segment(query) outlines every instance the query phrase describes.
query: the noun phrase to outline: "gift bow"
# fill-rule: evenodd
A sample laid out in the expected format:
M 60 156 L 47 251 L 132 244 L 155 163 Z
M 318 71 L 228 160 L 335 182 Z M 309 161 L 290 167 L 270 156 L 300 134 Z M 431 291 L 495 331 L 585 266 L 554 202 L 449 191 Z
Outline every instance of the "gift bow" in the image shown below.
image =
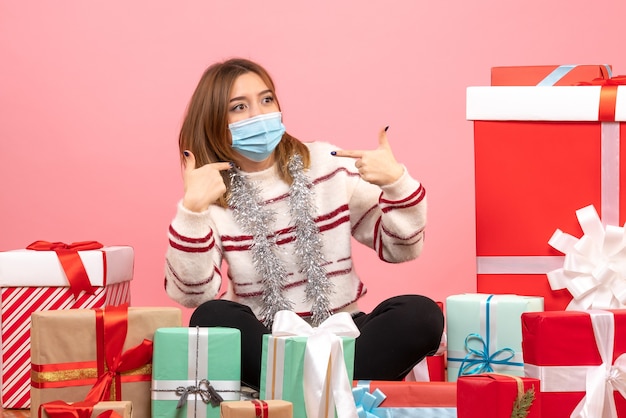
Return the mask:
M 596 344 L 601 357 L 602 364 L 598 366 L 593 366 L 588 369 L 586 379 L 586 390 L 585 395 L 569 417 L 574 418 L 618 418 L 613 391 L 618 390 L 622 397 L 626 397 L 626 353 L 620 355 L 613 364 L 612 362 L 614 351 L 615 326 L 613 313 L 605 311 L 589 311 Z
M 626 85 L 626 75 L 619 75 L 608 79 L 600 78 L 593 79 L 589 82 L 581 82 L 577 84 L 582 86 L 597 85 L 602 86 L 600 94 L 600 99 L 598 117 L 598 121 L 615 121 L 615 113 L 617 97 L 617 86 L 622 85 Z
M 42 410 L 45 411 L 49 418 L 90 418 L 95 404 L 90 402 L 77 402 L 70 404 L 60 400 L 58 401 L 53 401 L 42 404 L 39 409 L 39 418 L 42 418 Z M 96 418 L 123 418 L 120 414 L 113 410 L 107 410 L 99 414 L 98 414 Z
M 84 266 L 80 257 L 78 251 L 94 250 L 103 248 L 102 244 L 96 241 L 90 241 L 76 242 L 69 244 L 58 242 L 36 241 L 25 248 L 30 250 L 43 251 L 55 251 L 68 280 L 70 289 L 76 299 L 82 290 L 89 294 L 95 294 L 96 287 L 92 286 Z
M 366 387 L 360 386 L 352 389 L 353 396 L 356 404 L 358 418 L 380 418 L 374 411 L 374 408 L 379 407 L 382 402 L 386 399 L 386 395 L 381 390 L 377 388 L 372 393 L 368 392 Z
M 210 404 L 214 407 L 218 407 L 223 400 L 207 379 L 201 379 L 196 386 L 186 386 L 188 387 L 181 386 L 177 387 L 175 393 L 180 397 L 176 407 L 178 409 L 182 408 L 187 402 L 188 394 L 199 394 L 202 401 L 206 404 Z
M 488 344 L 480 334 L 474 333 L 469 333 L 465 340 L 465 348 L 468 353 L 464 358 L 459 369 L 459 376 L 464 375 L 471 375 L 494 371 L 492 364 L 499 365 L 506 365 L 523 366 L 523 363 L 511 362 L 515 355 L 515 351 L 513 349 L 506 347 L 498 350 L 493 353 L 489 352 Z M 481 343 L 481 348 L 477 349 L 471 347 L 469 341 L 475 339 Z
M 583 236 L 579 239 L 557 229 L 548 242 L 551 246 L 565 254 L 564 267 L 546 273 L 552 290 L 566 289 L 572 294 L 573 298 L 566 310 L 608 309 L 626 308 L 626 237 L 624 228 L 609 225 L 604 227 L 594 207 L 590 205 L 576 211 L 576 215 L 583 231 Z
M 271 333 L 275 337 L 308 336 L 305 352 L 303 378 L 305 406 L 308 418 L 325 418 L 327 410 L 332 410 L 336 407 L 338 418 L 357 418 L 356 406 L 351 391 L 351 382 L 348 375 L 343 356 L 343 346 L 340 336 L 357 338 L 360 334 L 349 313 L 343 312 L 331 316 L 314 328 L 292 311 L 283 310 L 276 313 Z M 326 394 L 325 390 L 330 385 L 331 393 Z M 326 399 L 328 409 L 322 402 Z
M 152 341 L 145 339 L 138 345 L 123 352 L 123 346 L 127 335 L 128 319 L 128 304 L 117 306 L 108 306 L 103 309 L 94 309 L 96 316 L 96 332 L 98 379 L 87 395 L 84 401 L 96 403 L 107 400 L 121 400 L 121 373 L 136 369 L 150 363 L 152 359 L 153 347 Z

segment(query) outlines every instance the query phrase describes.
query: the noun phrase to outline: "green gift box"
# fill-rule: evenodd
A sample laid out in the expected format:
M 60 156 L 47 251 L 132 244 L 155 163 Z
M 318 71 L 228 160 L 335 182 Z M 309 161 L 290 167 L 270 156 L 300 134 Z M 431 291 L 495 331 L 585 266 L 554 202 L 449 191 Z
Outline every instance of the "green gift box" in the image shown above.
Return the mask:
M 153 369 L 152 382 L 152 418 L 220 418 L 220 409 L 216 393 L 224 400 L 240 401 L 241 357 L 241 338 L 239 329 L 215 327 L 198 327 L 192 328 L 177 327 L 156 329 L 154 340 Z
M 470 293 L 449 296 L 446 301 L 447 341 L 447 380 L 455 382 L 460 375 L 494 372 L 517 376 L 524 376 L 522 345 L 521 314 L 525 312 L 543 311 L 543 298 L 538 296 L 500 295 Z
M 343 323 L 346 327 L 319 345 L 315 329 L 308 336 L 296 335 L 291 336 L 276 330 L 281 327 L 279 316 L 274 322 L 273 335 L 264 335 L 260 387 L 260 400 L 284 400 L 293 403 L 293 417 L 308 417 L 305 401 L 305 390 L 314 391 L 318 394 L 315 405 L 319 410 L 318 416 L 329 418 L 336 416 L 338 411 L 355 408 L 351 387 L 353 378 L 355 339 L 358 333 L 347 328 L 355 327 L 348 313 L 342 313 L 331 316 L 330 322 Z M 315 379 L 310 378 L 305 382 L 305 362 L 317 362 L 323 373 L 317 374 Z M 331 349 L 330 338 L 338 339 L 341 350 Z M 342 388 L 346 385 L 351 404 L 347 406 Z M 342 359 L 332 358 L 339 353 L 343 355 Z M 282 311 L 278 314 L 291 315 L 289 311 Z M 311 341 L 316 338 L 315 346 L 311 348 Z M 346 368 L 336 362 L 341 359 Z M 333 404 L 337 406 L 337 411 L 333 411 Z M 315 381 L 320 385 L 314 388 Z M 319 327 L 324 328 L 326 321 Z M 345 325 L 349 321 L 351 325 Z

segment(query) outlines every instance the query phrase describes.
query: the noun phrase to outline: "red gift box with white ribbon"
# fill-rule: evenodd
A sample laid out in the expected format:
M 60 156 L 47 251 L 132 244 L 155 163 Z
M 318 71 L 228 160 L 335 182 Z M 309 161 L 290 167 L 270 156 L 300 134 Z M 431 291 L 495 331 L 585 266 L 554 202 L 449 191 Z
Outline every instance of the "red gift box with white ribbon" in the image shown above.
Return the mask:
M 609 417 L 626 416 L 626 341 L 626 310 L 612 310 L 527 312 L 522 314 L 522 331 L 525 375 L 541 380 L 541 394 L 542 416 L 553 418 L 565 418 L 582 416 L 593 417 Z M 584 410 L 587 415 L 579 415 Z
M 468 87 L 466 117 L 474 122 L 476 217 L 477 290 L 481 293 L 544 296 L 545 310 L 560 310 L 565 308 L 573 297 L 567 290 L 552 290 L 545 274 L 563 266 L 565 256 L 547 243 L 557 228 L 578 235 L 581 231 L 575 214 L 578 209 L 591 205 L 598 209 L 604 225 L 623 225 L 626 220 L 626 193 L 620 193 L 620 186 L 626 174 L 622 169 L 626 148 L 623 144 L 626 139 L 626 84 L 626 77 L 619 76 L 606 80 L 596 80 L 585 85 L 569 86 L 508 86 Z

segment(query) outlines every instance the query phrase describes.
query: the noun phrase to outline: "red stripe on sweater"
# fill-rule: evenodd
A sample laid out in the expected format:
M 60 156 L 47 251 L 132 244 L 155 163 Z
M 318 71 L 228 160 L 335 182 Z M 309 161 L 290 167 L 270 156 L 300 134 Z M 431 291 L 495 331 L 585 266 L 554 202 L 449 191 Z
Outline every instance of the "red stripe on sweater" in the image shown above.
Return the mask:
M 393 200 L 383 199 L 381 194 L 381 198 L 379 199 L 380 203 L 390 204 L 394 204 L 403 203 L 408 201 L 412 199 L 421 193 L 425 194 L 425 189 L 420 185 L 417 190 L 407 197 L 403 199 L 395 201 Z
M 326 181 L 338 174 L 342 172 L 346 174 L 351 177 L 359 177 L 359 173 L 352 172 L 342 167 L 337 168 L 337 169 L 330 173 L 313 180 L 312 183 L 315 185 Z
M 206 285 L 212 281 L 216 274 L 221 278 L 221 272 L 218 267 L 214 265 L 213 272 L 210 277 L 206 278 L 204 281 L 198 282 L 187 282 L 182 279 L 177 273 L 174 269 L 169 260 L 166 260 L 166 265 L 173 278 L 178 282 L 187 287 L 202 286 Z
M 206 252 L 210 250 L 214 247 L 215 243 L 213 240 L 208 246 L 202 247 L 194 247 L 184 246 L 175 242 L 170 239 L 169 242 L 171 247 L 180 251 L 188 253 L 195 253 Z
M 319 226 L 318 227 L 319 231 L 322 232 L 333 229 L 347 222 L 350 220 L 349 215 L 340 218 L 331 223 Z M 247 251 L 252 247 L 252 243 L 247 244 L 239 245 L 224 245 L 223 247 L 224 251 L 232 252 L 239 251 Z M 292 235 L 278 239 L 277 238 L 276 245 L 283 245 L 294 241 L 296 237 Z M 292 227 L 285 230 L 290 233 L 295 231 L 295 228 Z M 238 237 L 229 237 L 231 241 L 239 241 Z
M 202 243 L 207 242 L 211 239 L 213 235 L 213 231 L 211 230 L 205 237 L 199 238 L 192 238 L 184 236 L 179 233 L 175 230 L 171 224 L 170 223 L 169 232 L 170 234 L 177 240 L 189 243 Z
M 374 205 L 368 209 L 357 221 L 352 228 L 351 232 L 352 232 L 353 235 L 354 233 L 369 214 L 377 208 L 378 208 L 378 205 Z

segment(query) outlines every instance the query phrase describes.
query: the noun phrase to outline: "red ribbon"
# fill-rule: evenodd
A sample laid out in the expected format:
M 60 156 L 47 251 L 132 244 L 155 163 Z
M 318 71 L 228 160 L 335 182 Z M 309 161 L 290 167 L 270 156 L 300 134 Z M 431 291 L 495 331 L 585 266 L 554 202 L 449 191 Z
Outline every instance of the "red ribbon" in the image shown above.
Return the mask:
M 268 403 L 262 400 L 253 400 L 251 401 L 255 406 L 255 418 L 268 418 L 269 416 L 269 408 Z
M 123 346 L 126 338 L 128 325 L 128 303 L 118 306 L 108 306 L 103 309 L 94 309 L 96 316 L 97 359 L 98 377 L 96 382 L 87 395 L 84 401 L 95 403 L 107 400 L 122 400 L 121 385 L 121 374 L 138 368 L 148 364 L 152 361 L 153 349 L 152 341 L 145 339 L 138 345 L 123 352 Z
M 598 116 L 598 121 L 615 121 L 615 112 L 617 96 L 617 86 L 622 85 L 626 85 L 626 75 L 620 75 L 608 79 L 600 78 L 593 79 L 589 82 L 581 82 L 577 84 L 582 86 L 595 85 L 602 86 L 601 91 L 600 102 Z
M 40 251 L 55 251 L 69 282 L 70 289 L 76 300 L 81 291 L 84 291 L 88 294 L 94 294 L 97 287 L 91 286 L 87 273 L 80 257 L 77 251 L 94 250 L 103 248 L 102 244 L 96 241 L 89 241 L 77 242 L 70 244 L 66 244 L 62 242 L 58 242 L 36 241 L 28 246 L 26 249 Z
M 41 405 L 39 409 L 39 418 L 42 418 L 42 410 L 45 411 L 49 418 L 90 418 L 94 408 L 94 404 L 89 402 L 77 402 L 70 404 L 63 401 L 53 401 Z M 113 410 L 106 410 L 98 415 L 97 418 L 123 418 L 120 414 Z

